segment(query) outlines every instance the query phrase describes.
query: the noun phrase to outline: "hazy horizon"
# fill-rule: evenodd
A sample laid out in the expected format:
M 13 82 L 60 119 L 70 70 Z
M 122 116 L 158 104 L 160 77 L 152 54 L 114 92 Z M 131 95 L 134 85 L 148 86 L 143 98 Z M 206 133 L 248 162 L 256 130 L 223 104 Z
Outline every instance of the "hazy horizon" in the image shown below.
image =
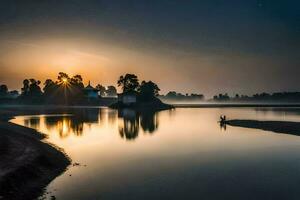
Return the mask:
M 161 89 L 162 94 L 172 91 L 187 93 L 202 93 L 208 98 L 219 93 L 227 93 L 231 95 L 237 93 L 250 95 L 259 92 L 299 91 L 298 75 L 300 71 L 299 64 L 300 41 L 299 37 L 300 29 L 300 2 L 293 0 L 279 0 L 275 1 L 267 0 L 235 1 L 190 1 L 186 4 L 179 1 L 80 1 L 76 0 L 66 1 L 1 1 L 0 28 L 0 84 L 7 84 L 10 89 L 20 89 L 24 78 L 35 78 L 43 81 L 47 78 L 55 79 L 58 73 L 62 71 L 71 75 L 82 74 L 85 84 L 90 80 L 92 84 L 115 85 L 119 76 L 126 73 L 136 73 L 140 80 L 151 80 L 157 83 Z

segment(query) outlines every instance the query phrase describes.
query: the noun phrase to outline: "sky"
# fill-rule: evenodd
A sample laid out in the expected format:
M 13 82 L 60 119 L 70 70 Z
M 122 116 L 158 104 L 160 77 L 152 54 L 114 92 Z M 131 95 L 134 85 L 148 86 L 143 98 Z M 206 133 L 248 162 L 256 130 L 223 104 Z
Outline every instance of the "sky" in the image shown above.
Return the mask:
M 10 89 L 20 89 L 24 78 L 35 78 L 43 81 L 47 78 L 56 79 L 58 72 L 63 71 L 70 75 L 81 74 L 86 84 L 90 79 L 92 84 L 115 85 L 119 76 L 126 73 L 136 73 L 140 80 L 151 80 L 157 83 L 161 89 L 161 93 L 166 93 L 173 90 L 184 93 L 202 93 L 209 97 L 215 94 L 227 92 L 232 95 L 236 93 L 249 94 L 260 92 L 300 91 L 300 1 L 295 0 L 149 0 L 84 0 L 0 0 L 0 84 L 7 84 Z

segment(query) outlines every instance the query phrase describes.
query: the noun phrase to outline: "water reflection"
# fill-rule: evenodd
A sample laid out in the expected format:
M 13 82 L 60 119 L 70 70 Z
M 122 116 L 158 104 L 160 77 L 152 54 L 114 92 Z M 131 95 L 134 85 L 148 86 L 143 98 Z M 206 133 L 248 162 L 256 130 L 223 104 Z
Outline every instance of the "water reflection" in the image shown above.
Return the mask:
M 58 116 L 54 117 L 50 116 L 45 116 L 44 120 L 46 128 L 49 130 L 56 129 L 58 134 L 59 134 L 60 138 L 65 138 L 71 135 L 72 134 L 77 136 L 81 136 L 83 132 L 83 122 L 76 117 L 68 116 L 62 116 L 64 117 Z
M 65 116 L 44 116 L 44 121 L 45 127 L 49 130 L 56 129 L 60 137 L 61 138 L 65 138 L 71 135 L 80 136 L 84 135 L 83 134 L 84 128 L 84 123 L 90 124 L 94 123 L 98 123 L 99 119 L 99 109 L 90 108 L 87 108 L 83 109 L 75 109 L 71 111 L 72 115 Z
M 141 118 L 140 116 L 141 122 L 141 127 L 143 128 L 144 132 L 147 132 L 152 134 L 153 133 L 157 130 L 159 124 L 158 117 L 158 113 L 150 112 L 145 113 L 141 114 Z
M 48 130 L 47 132 L 52 130 L 58 134 L 60 138 L 66 138 L 72 135 L 75 136 L 82 136 L 85 132 L 85 128 L 89 128 L 94 125 L 99 126 L 104 125 L 105 123 L 118 126 L 120 137 L 129 140 L 133 140 L 137 138 L 141 130 L 145 133 L 153 134 L 158 128 L 159 123 L 158 112 L 136 112 L 135 110 L 127 109 L 117 111 L 104 108 L 81 108 L 69 111 L 70 115 L 54 115 L 32 116 L 28 116 L 24 118 L 24 125 L 33 128 L 41 130 L 43 128 Z
M 299 199 L 300 195 L 299 187 L 300 151 L 300 137 L 281 134 L 275 134 L 257 129 L 251 129 L 228 126 L 226 132 L 221 130 L 217 122 L 220 115 L 225 115 L 230 119 L 248 119 L 265 121 L 269 120 L 276 121 L 300 121 L 300 116 L 290 112 L 277 114 L 272 111 L 268 112 L 260 112 L 252 108 L 201 108 L 197 109 L 179 108 L 174 111 L 165 111 L 157 113 L 141 113 L 130 110 L 119 111 L 107 109 L 96 109 L 74 110 L 71 115 L 49 116 L 24 116 L 16 117 L 12 122 L 24 125 L 25 121 L 32 126 L 36 126 L 40 131 L 49 135 L 48 141 L 64 149 L 67 154 L 75 162 L 80 163 L 88 167 L 71 167 L 63 174 L 54 180 L 47 188 L 49 195 L 54 195 L 59 199 L 69 200 L 78 199 L 209 199 L 253 199 Z M 56 130 L 60 128 L 60 133 Z
M 35 128 L 33 129 L 38 129 L 40 124 L 40 118 L 38 117 L 33 117 L 25 119 L 24 120 L 24 125 L 28 127 Z
M 147 133 L 153 133 L 157 130 L 159 123 L 158 113 L 150 111 L 146 112 L 136 112 L 135 110 L 129 109 L 124 109 L 119 111 L 119 116 L 123 122 L 119 122 L 119 132 L 121 137 L 130 140 L 136 139 L 138 137 L 140 130 L 140 126 L 144 132 Z
M 220 122 L 219 125 L 220 125 L 220 129 L 226 131 L 226 127 L 227 129 L 226 124 L 227 123 L 221 122 Z

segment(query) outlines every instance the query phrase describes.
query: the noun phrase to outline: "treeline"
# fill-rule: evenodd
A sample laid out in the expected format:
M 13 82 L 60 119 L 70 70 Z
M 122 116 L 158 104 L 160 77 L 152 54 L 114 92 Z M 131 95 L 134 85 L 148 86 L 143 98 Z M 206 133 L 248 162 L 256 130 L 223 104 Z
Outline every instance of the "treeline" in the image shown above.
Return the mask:
M 2 102 L 14 99 L 14 103 L 30 103 L 37 104 L 35 103 L 56 104 L 75 104 L 84 103 L 86 100 L 85 96 L 84 89 L 83 79 L 81 75 L 75 75 L 71 77 L 67 74 L 61 71 L 58 75 L 56 80 L 48 79 L 43 83 L 39 80 L 34 79 L 32 78 L 23 80 L 23 86 L 21 89 L 21 94 L 18 94 L 18 91 L 8 91 L 7 85 L 1 85 L 0 90 L 0 99 L 2 99 Z M 101 96 L 116 97 L 117 93 L 117 89 L 113 86 L 105 87 L 99 83 L 94 90 L 98 90 L 99 97 Z
M 19 96 L 19 92 L 16 90 L 9 91 L 7 85 L 2 84 L 1 86 L 0 84 L 0 99 L 13 99 L 18 97 Z
M 171 91 L 169 92 L 165 95 L 160 95 L 159 98 L 163 100 L 180 101 L 201 101 L 205 100 L 205 96 L 203 94 L 199 94 L 191 93 L 192 94 L 185 93 L 187 94 L 178 93 L 174 91 Z
M 235 96 L 230 97 L 227 93 L 223 94 L 215 95 L 212 100 L 212 101 L 221 102 L 231 101 L 234 102 L 292 102 L 290 103 L 296 102 L 300 102 L 300 92 L 278 92 L 270 94 L 268 93 L 262 92 L 264 93 L 257 93 L 251 96 L 245 95 L 236 94 Z
M 88 104 L 92 102 L 106 101 L 111 104 L 112 98 L 106 98 L 105 100 L 102 98 L 89 98 L 87 93 L 91 90 L 98 93 L 98 97 L 117 97 L 117 90 L 115 86 L 110 86 L 106 87 L 100 84 L 99 84 L 94 88 L 89 84 L 86 88 L 84 85 L 82 75 L 77 75 L 71 76 L 61 71 L 58 75 L 56 80 L 48 79 L 43 83 L 41 81 L 32 78 L 23 80 L 23 84 L 20 95 L 17 91 L 8 91 L 7 85 L 0 85 L 0 103 L 12 103 L 35 104 L 60 104 L 67 105 Z M 135 93 L 139 101 L 154 101 L 159 94 L 160 89 L 153 81 L 143 81 L 140 83 L 137 76 L 133 74 L 127 74 L 120 77 L 116 84 L 122 89 L 123 93 Z

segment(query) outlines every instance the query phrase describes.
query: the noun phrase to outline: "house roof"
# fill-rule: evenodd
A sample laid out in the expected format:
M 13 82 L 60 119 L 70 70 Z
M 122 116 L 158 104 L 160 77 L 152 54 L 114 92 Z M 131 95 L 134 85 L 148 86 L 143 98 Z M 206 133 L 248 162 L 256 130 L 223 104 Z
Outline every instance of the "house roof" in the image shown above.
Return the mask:
M 88 85 L 83 89 L 88 90 L 94 90 L 99 91 L 97 89 L 91 86 L 90 81 L 89 81 Z

